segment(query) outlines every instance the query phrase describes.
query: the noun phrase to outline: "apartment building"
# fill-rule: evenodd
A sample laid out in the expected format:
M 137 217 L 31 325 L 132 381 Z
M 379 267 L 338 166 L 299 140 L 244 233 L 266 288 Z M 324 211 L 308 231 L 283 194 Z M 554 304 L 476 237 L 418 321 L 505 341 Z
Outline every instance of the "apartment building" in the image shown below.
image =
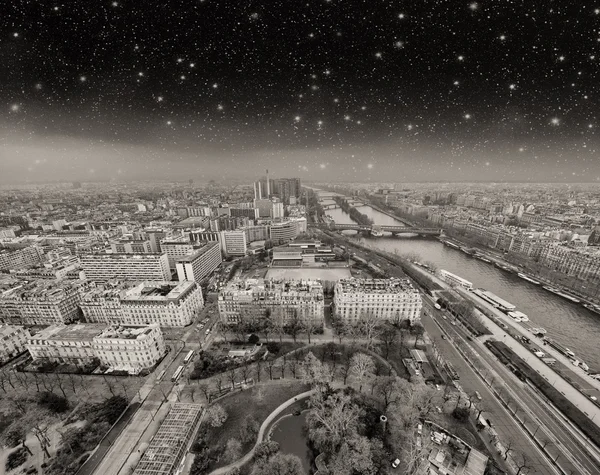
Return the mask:
M 349 323 L 357 323 L 363 316 L 372 315 L 380 319 L 398 323 L 404 320 L 408 320 L 412 323 L 420 319 L 422 301 L 420 293 L 413 287 L 408 279 L 393 278 L 389 279 L 356 279 L 352 278 L 339 280 L 334 289 L 334 297 L 335 315 Z
M 115 241 L 111 242 L 111 249 L 113 253 L 141 254 L 148 253 L 152 253 L 152 246 L 150 240 L 139 240 L 122 239 Z
M 246 232 L 243 230 L 236 230 L 234 231 L 224 231 L 220 233 L 221 246 L 224 254 L 228 256 L 245 256 L 247 253 L 247 241 Z
M 0 325 L 0 362 L 4 362 L 18 355 L 26 350 L 26 345 L 27 341 L 30 337 L 29 331 L 21 326 Z
M 219 294 L 218 301 L 219 313 L 222 321 L 228 324 L 236 324 L 246 319 L 264 316 L 270 313 L 270 318 L 285 326 L 296 319 L 302 322 L 311 322 L 315 325 L 322 325 L 324 317 L 324 296 L 322 284 L 318 281 L 268 280 L 249 279 L 230 282 Z
M 143 281 L 152 280 L 157 281 L 170 280 L 171 274 L 169 267 L 168 258 L 166 253 L 158 254 L 126 254 L 88 253 L 80 256 L 80 260 L 81 266 L 87 280 L 92 281 L 124 280 L 135 281 Z
M 92 363 L 96 359 L 104 366 L 114 370 L 121 370 L 136 374 L 145 369 L 152 368 L 164 355 L 166 351 L 163 335 L 158 325 L 140 326 L 110 326 L 98 324 L 78 324 L 76 325 L 54 325 L 46 328 L 30 338 L 26 343 L 26 347 L 34 361 L 44 361 L 71 364 L 81 366 Z
M 29 246 L 19 249 L 12 250 L 6 249 L 0 249 L 0 271 L 16 270 L 39 265 L 43 262 L 43 254 L 40 248 L 36 246 Z
M 191 254 L 178 259 L 176 263 L 177 276 L 179 281 L 194 281 L 199 283 L 211 274 L 222 262 L 221 248 L 218 242 L 205 242 L 201 247 L 197 247 L 197 250 Z
M 166 253 L 168 258 L 169 268 L 172 270 L 176 269 L 176 264 L 177 260 L 193 253 L 197 247 L 191 242 L 187 236 L 179 238 L 161 241 L 161 246 L 162 252 Z
M 69 323 L 79 319 L 81 312 L 79 306 L 80 298 L 80 284 L 72 282 L 61 282 L 46 280 L 29 282 L 25 281 L 20 282 L 3 292 L 0 296 L 0 320 L 5 323 L 32 325 L 46 325 L 60 323 Z
M 271 239 L 275 244 L 280 244 L 288 242 L 292 240 L 301 233 L 306 232 L 307 227 L 306 218 L 292 218 L 282 222 L 272 224 L 270 229 Z
M 80 305 L 85 321 L 89 323 L 103 323 L 121 325 L 142 325 L 157 324 L 162 327 L 186 326 L 191 323 L 198 310 L 203 308 L 203 300 L 201 288 L 194 282 L 164 282 L 145 282 L 132 287 L 125 284 L 115 285 L 98 286 L 83 294 Z

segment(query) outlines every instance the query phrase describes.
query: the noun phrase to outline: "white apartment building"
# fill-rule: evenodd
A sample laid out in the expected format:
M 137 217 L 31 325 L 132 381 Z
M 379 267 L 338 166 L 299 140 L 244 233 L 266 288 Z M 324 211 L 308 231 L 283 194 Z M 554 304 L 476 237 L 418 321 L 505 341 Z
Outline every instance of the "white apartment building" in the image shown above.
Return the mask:
M 220 232 L 221 244 L 224 254 L 230 256 L 245 256 L 247 253 L 247 238 L 245 230 L 233 230 L 231 231 L 224 231 Z
M 43 260 L 43 254 L 41 249 L 36 246 L 30 246 L 14 250 L 0 249 L 0 270 L 17 270 L 42 264 Z
M 177 275 L 179 281 L 194 281 L 199 283 L 208 276 L 221 264 L 222 260 L 221 250 L 218 242 L 205 242 L 204 246 L 187 256 L 179 258 L 176 263 Z
M 228 324 L 235 324 L 245 319 L 265 316 L 268 309 L 271 318 L 284 325 L 288 324 L 296 318 L 302 322 L 312 321 L 314 325 L 322 325 L 324 317 L 324 296 L 322 284 L 317 281 L 304 281 L 284 280 L 278 281 L 268 280 L 249 279 L 232 281 L 219 293 L 218 302 L 219 313 L 222 321 Z
M 292 240 L 302 233 L 306 232 L 307 228 L 307 223 L 306 218 L 291 218 L 287 220 L 279 223 L 271 224 L 270 232 L 272 241 L 276 244 L 281 244 Z
M 102 365 L 107 366 L 112 369 L 128 371 L 129 373 L 136 374 L 143 370 L 152 368 L 166 354 L 166 348 L 161 328 L 156 324 L 146 326 L 111 326 L 93 339 L 93 348 Z
M 160 244 L 162 252 L 166 253 L 168 257 L 169 268 L 173 270 L 176 269 L 176 262 L 180 259 L 193 253 L 198 248 L 189 239 L 188 237 L 181 237 L 183 238 L 176 239 L 162 240 Z
M 59 282 L 47 280 L 30 282 L 24 281 L 3 292 L 0 296 L 0 320 L 5 323 L 33 325 L 46 325 L 60 323 L 69 323 L 79 318 L 81 312 L 79 308 L 80 296 L 80 285 L 73 282 Z
M 361 318 L 369 314 L 381 319 L 397 323 L 407 319 L 412 323 L 420 319 L 422 304 L 421 295 L 411 284 L 409 280 L 396 278 L 386 279 L 356 279 L 352 278 L 339 280 L 334 289 L 334 303 L 336 316 L 351 324 L 357 323 Z
M 21 326 L 0 325 L 0 362 L 4 362 L 12 358 L 25 351 L 27 341 L 30 337 L 29 331 Z
M 164 281 L 160 282 L 145 282 L 130 288 L 124 284 L 113 286 L 99 286 L 83 294 L 80 305 L 85 321 L 89 323 L 102 323 L 118 325 L 142 325 L 157 324 L 162 327 L 183 326 L 189 325 L 198 311 L 203 308 L 204 303 L 201 289 L 197 283 L 188 281 L 180 282 Z
M 46 361 L 71 364 L 80 366 L 91 363 L 96 357 L 102 365 L 114 370 L 123 370 L 135 374 L 144 369 L 152 368 L 164 355 L 166 351 L 163 335 L 158 325 L 128 327 L 91 324 L 79 324 L 75 325 L 56 325 L 48 327 L 32 337 L 26 342 L 26 347 L 35 361 Z
M 171 274 L 169 267 L 168 258 L 166 253 L 158 254 L 122 254 L 93 253 L 80 255 L 80 260 L 81 266 L 87 280 L 92 281 L 124 280 L 135 281 L 145 281 L 152 280 L 157 281 L 170 280 Z

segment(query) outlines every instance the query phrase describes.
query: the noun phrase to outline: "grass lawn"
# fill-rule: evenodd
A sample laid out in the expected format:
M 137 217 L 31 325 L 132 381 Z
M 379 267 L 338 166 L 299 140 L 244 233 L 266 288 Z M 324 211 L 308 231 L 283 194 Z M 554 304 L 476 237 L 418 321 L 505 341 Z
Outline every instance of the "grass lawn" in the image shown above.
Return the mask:
M 215 451 L 216 459 L 209 467 L 206 473 L 228 463 L 225 458 L 221 456 L 228 440 L 232 438 L 239 438 L 239 429 L 243 420 L 250 414 L 261 424 L 271 412 L 283 403 L 296 395 L 308 390 L 309 386 L 300 381 L 290 380 L 284 380 L 276 383 L 254 386 L 249 389 L 222 398 L 218 402 L 226 411 L 228 415 L 226 422 L 220 428 L 209 428 L 205 437 L 209 450 Z M 248 453 L 256 441 L 254 440 L 242 445 L 242 454 Z

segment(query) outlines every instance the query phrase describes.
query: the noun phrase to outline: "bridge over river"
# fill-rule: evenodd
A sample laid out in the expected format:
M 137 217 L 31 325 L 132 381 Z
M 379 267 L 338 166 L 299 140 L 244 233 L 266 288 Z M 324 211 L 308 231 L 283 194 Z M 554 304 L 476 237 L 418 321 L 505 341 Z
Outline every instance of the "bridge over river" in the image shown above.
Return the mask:
M 390 232 L 394 235 L 401 234 L 415 234 L 423 236 L 429 235 L 438 236 L 442 234 L 442 230 L 438 228 L 423 228 L 402 226 L 386 225 L 362 225 L 354 223 L 342 224 L 330 223 L 332 224 L 318 225 L 317 227 L 333 231 L 354 230 L 360 232 L 366 232 L 370 234 L 374 231 Z

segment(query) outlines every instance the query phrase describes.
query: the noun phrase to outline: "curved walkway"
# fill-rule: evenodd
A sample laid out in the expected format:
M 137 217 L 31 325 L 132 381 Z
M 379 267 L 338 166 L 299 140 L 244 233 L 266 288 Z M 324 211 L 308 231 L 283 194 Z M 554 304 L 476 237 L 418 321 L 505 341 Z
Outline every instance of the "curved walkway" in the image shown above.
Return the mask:
M 237 461 L 226 466 L 218 468 L 210 473 L 210 475 L 225 475 L 230 471 L 236 467 L 240 467 L 248 462 L 253 458 L 256 448 L 263 440 L 266 431 L 268 427 L 278 415 L 290 406 L 299 400 L 304 399 L 311 396 L 317 390 L 310 390 L 296 396 L 283 403 L 270 414 L 265 420 L 260 427 L 256 442 L 250 451 Z

